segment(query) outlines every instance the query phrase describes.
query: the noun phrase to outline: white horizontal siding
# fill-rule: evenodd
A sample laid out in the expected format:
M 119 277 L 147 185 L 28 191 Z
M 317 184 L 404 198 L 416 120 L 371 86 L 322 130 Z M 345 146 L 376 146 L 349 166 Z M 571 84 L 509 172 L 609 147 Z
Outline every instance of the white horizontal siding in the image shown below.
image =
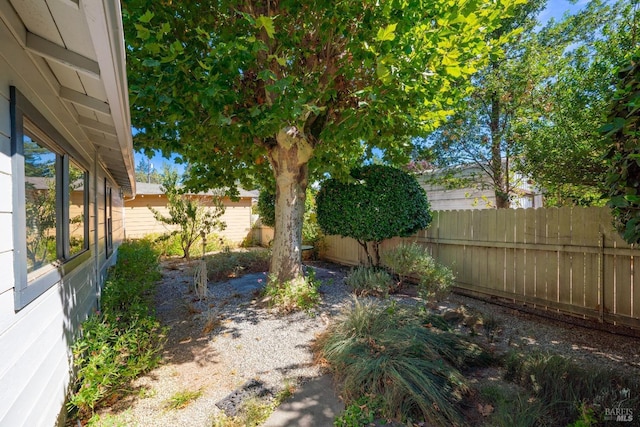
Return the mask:
M 14 279 L 13 256 L 13 251 L 0 252 L 0 272 L 2 272 L 2 276 L 0 278 L 0 294 L 1 294 L 9 290 L 13 289 L 14 285 Z M 10 239 L 11 235 L 8 236 Z
M 84 320 L 95 304 L 95 294 L 91 278 L 93 261 L 91 259 L 65 277 L 63 282 L 51 288 L 29 305 L 9 318 L 6 318 L 7 310 L 13 311 L 13 296 L 11 291 L 0 294 L 0 312 L 5 315 L 4 323 L 0 320 L 0 353 L 3 357 L 0 361 L 0 384 L 8 385 L 0 389 L 0 426 L 18 426 L 53 425 L 64 401 L 68 383 L 71 338 L 77 334 L 79 323 Z M 49 407 L 47 416 L 32 409 L 40 406 Z M 41 419 L 33 424 L 26 415 Z
M 12 199 L 13 195 L 12 188 L 12 182 L 11 175 L 1 172 L 0 173 L 0 187 L 1 191 L 0 202 L 0 213 L 12 213 Z M 1 237 L 8 236 L 5 234 L 0 234 Z

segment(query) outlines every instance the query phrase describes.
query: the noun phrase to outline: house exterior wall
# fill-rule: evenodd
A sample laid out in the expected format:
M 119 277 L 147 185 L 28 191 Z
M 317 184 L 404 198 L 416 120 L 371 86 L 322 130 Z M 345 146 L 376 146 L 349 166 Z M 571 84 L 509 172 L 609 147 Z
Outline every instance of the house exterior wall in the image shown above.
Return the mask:
M 496 207 L 496 200 L 495 193 L 486 176 L 475 171 L 478 175 L 476 185 L 463 188 L 449 189 L 441 185 L 432 183 L 425 177 L 418 176 L 418 181 L 425 191 L 432 210 L 436 211 L 445 210 L 461 210 L 492 209 Z M 519 174 L 514 174 L 514 180 L 517 184 L 514 195 L 510 203 L 510 208 L 539 208 L 543 206 L 542 196 L 538 190 Z M 460 175 L 467 178 L 474 170 L 470 168 Z
M 157 221 L 149 207 L 154 208 L 162 214 L 168 216 L 167 197 L 161 194 L 153 194 L 149 195 L 139 195 L 133 200 L 125 200 L 126 226 L 126 238 L 141 238 L 149 234 L 163 234 L 171 231 L 176 228 Z M 249 235 L 251 228 L 251 198 L 245 197 L 233 202 L 230 198 L 224 198 L 225 213 L 220 219 L 226 223 L 225 231 L 216 231 L 216 233 L 232 242 L 240 243 Z M 208 198 L 203 198 L 202 202 L 206 207 Z
M 16 278 L 14 266 L 15 260 L 19 255 L 13 246 L 14 233 L 22 231 L 14 226 L 14 212 L 24 208 L 23 204 L 15 204 L 13 196 L 17 180 L 11 156 L 10 85 L 26 94 L 33 93 L 29 88 L 28 73 L 16 72 L 0 50 L 0 269 L 2 276 L 0 283 L 0 386 L 0 426 L 54 426 L 62 409 L 70 381 L 71 363 L 71 344 L 78 333 L 80 324 L 97 305 L 102 282 L 107 266 L 115 261 L 116 249 L 108 258 L 104 249 L 105 234 L 104 219 L 104 185 L 106 174 L 96 163 L 82 163 L 89 173 L 88 250 L 57 269 L 58 281 L 22 308 L 17 309 L 15 305 Z M 124 234 L 123 219 L 123 203 L 116 186 L 112 185 L 115 190 L 113 194 L 113 239 L 115 248 L 121 242 Z M 2 39 L 3 25 L 0 20 L 0 46 L 7 41 Z

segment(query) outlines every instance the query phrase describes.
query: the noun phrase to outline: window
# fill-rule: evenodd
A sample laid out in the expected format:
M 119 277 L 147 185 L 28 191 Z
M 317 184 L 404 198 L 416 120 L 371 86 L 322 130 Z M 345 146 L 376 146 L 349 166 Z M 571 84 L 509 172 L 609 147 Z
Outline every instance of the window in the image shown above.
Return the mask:
M 112 221 L 112 188 L 107 184 L 107 180 L 105 177 L 105 241 L 107 258 L 113 251 Z
M 15 295 L 15 309 L 22 308 L 60 280 L 63 272 L 68 272 L 88 257 L 88 172 L 78 160 L 80 156 L 76 152 L 46 120 L 16 89 L 11 87 L 11 137 L 14 186 L 13 199 Z

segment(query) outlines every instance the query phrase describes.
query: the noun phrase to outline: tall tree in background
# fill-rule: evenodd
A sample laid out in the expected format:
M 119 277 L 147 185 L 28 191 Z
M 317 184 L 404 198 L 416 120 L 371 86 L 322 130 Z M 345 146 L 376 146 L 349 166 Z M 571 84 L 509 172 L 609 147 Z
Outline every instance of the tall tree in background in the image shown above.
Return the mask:
M 640 4 L 638 0 L 603 3 L 594 0 L 577 16 L 552 25 L 538 36 L 551 42 L 556 39 L 563 39 L 571 42 L 570 48 L 564 50 L 555 58 L 540 65 L 546 68 L 549 78 L 534 87 L 531 104 L 516 126 L 515 137 L 522 148 L 520 169 L 545 189 L 547 205 L 583 205 L 604 204 L 607 191 L 605 180 L 607 166 L 604 155 L 608 147 L 598 130 L 602 126 L 614 93 L 613 86 L 616 82 L 615 70 L 625 62 L 633 51 L 637 49 L 640 16 L 638 11 Z
M 516 154 L 516 147 L 512 135 L 512 124 L 520 111 L 522 104 L 527 102 L 532 86 L 540 77 L 536 65 L 539 61 L 535 56 L 543 53 L 531 47 L 531 41 L 535 36 L 534 29 L 538 23 L 536 17 L 546 4 L 546 0 L 531 0 L 517 7 L 514 16 L 504 21 L 503 26 L 487 35 L 488 41 L 501 44 L 505 55 L 493 55 L 489 63 L 472 78 L 474 90 L 466 99 L 466 108 L 453 116 L 423 143 L 431 149 L 435 166 L 441 171 L 431 179 L 449 186 L 464 186 L 473 185 L 490 188 L 495 192 L 496 208 L 507 208 L 513 194 L 511 170 L 512 157 Z M 518 36 L 505 41 L 504 35 L 516 29 L 520 32 Z M 479 174 L 468 174 L 469 167 L 481 170 Z
M 408 138 L 434 128 L 467 92 L 466 79 L 485 64 L 489 55 L 497 50 L 487 36 L 495 31 L 519 0 L 480 1 L 444 0 L 425 2 L 390 1 L 381 3 L 375 1 L 281 0 L 204 0 L 196 3 L 183 1 L 131 0 L 124 2 L 123 19 L 125 27 L 133 124 L 141 131 L 135 137 L 136 147 L 177 153 L 191 165 L 189 185 L 196 190 L 211 187 L 236 188 L 235 181 L 240 179 L 246 186 L 271 174 L 276 183 L 276 220 L 270 273 L 282 282 L 303 274 L 300 253 L 305 194 L 310 174 L 329 173 L 334 177 L 344 176 L 368 147 L 376 147 L 388 153 L 409 152 Z
M 161 184 L 163 179 L 162 175 L 153 166 L 150 160 L 141 159 L 136 166 L 135 171 L 136 182 L 139 182 Z

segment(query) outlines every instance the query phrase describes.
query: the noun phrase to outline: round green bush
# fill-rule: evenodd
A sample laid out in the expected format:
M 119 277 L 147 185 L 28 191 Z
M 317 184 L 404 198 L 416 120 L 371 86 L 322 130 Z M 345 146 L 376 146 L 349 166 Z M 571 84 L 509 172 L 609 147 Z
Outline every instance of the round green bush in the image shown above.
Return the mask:
M 428 226 L 432 218 L 426 194 L 413 176 L 401 170 L 386 165 L 369 165 L 351 170 L 352 182 L 342 182 L 335 179 L 330 179 L 324 182 L 316 200 L 318 223 L 325 234 L 351 237 L 357 240 L 378 242 L 396 236 L 407 237 Z

